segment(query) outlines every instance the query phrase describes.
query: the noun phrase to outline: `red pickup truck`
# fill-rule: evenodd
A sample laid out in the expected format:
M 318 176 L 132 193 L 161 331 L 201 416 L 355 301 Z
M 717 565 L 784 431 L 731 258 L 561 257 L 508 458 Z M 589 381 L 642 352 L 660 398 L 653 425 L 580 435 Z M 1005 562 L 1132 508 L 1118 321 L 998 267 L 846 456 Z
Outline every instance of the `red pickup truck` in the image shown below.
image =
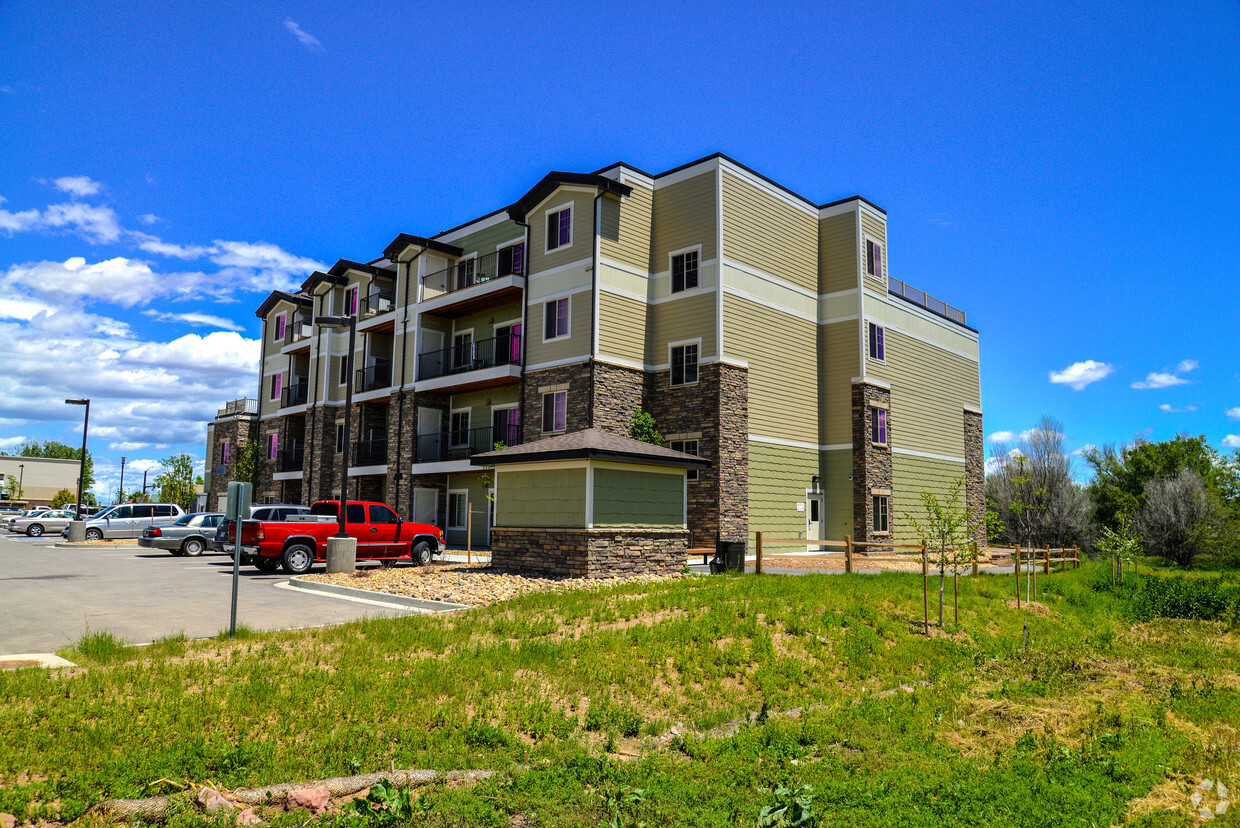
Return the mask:
M 298 520 L 276 521 L 247 520 L 243 522 L 241 536 L 242 562 L 251 562 L 261 570 L 271 572 L 281 567 L 290 575 L 305 574 L 316 561 L 326 561 L 327 539 L 339 532 L 339 501 L 319 501 L 312 505 L 309 513 Z M 443 530 L 430 525 L 405 521 L 383 502 L 347 501 L 345 517 L 348 536 L 357 539 L 357 560 L 376 560 L 389 567 L 402 558 L 409 558 L 416 566 L 430 563 L 433 554 L 441 549 L 444 543 Z

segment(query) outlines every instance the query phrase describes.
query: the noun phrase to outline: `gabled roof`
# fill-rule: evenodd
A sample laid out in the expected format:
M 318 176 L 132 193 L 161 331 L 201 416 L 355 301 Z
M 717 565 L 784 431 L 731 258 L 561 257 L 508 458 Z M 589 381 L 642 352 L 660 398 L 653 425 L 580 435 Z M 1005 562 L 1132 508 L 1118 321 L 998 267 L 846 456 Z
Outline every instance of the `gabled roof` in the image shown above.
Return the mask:
M 632 188 L 604 176 L 592 173 L 577 173 L 554 171 L 549 173 L 536 185 L 506 210 L 513 221 L 524 221 L 528 212 L 558 187 L 564 185 L 576 185 L 596 188 L 621 196 L 627 196 L 632 192 Z
M 315 287 L 319 284 L 325 282 L 337 286 L 346 284 L 347 280 L 342 276 L 321 272 L 323 271 L 315 271 L 301 284 L 301 290 L 308 293 L 313 294 Z
M 461 256 L 463 252 L 462 248 L 447 244 L 423 237 L 401 233 L 383 251 L 385 257 L 392 261 L 396 261 L 396 257 L 407 247 L 414 246 L 446 254 L 455 257 Z
M 376 267 L 370 264 L 361 263 L 349 260 L 339 259 L 336 264 L 331 267 L 328 273 L 334 276 L 343 276 L 350 270 L 374 275 L 393 276 L 393 270 Z
M 313 298 L 303 293 L 295 294 L 283 291 L 272 291 L 256 311 L 256 316 L 263 319 L 278 302 L 285 301 L 295 305 L 312 306 Z
M 705 469 L 710 467 L 710 461 L 696 456 L 653 445 L 630 438 L 592 428 L 518 445 L 502 450 L 476 454 L 470 458 L 472 464 L 480 466 L 567 459 L 590 459 L 622 461 L 687 468 Z

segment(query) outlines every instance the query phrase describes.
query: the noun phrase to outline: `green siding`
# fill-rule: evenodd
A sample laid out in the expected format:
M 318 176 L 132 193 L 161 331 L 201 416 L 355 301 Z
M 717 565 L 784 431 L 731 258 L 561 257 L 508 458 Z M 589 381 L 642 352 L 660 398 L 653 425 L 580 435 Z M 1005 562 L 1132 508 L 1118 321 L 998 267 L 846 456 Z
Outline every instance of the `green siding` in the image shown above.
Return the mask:
M 487 486 L 484 480 L 484 473 L 451 474 L 448 478 L 448 490 L 469 490 L 469 507 L 472 514 L 472 543 L 475 548 L 488 543 L 488 519 L 490 504 L 487 498 Z M 464 545 L 466 541 L 465 531 L 457 529 L 445 529 L 447 543 Z
M 684 524 L 684 474 L 673 474 L 602 468 L 594 470 L 594 526 L 603 527 L 682 528 Z
M 762 531 L 767 538 L 802 538 L 806 528 L 806 512 L 797 510 L 797 503 L 805 504 L 806 490 L 810 488 L 813 475 L 820 474 L 818 449 L 790 447 L 749 441 L 749 524 L 751 549 L 754 531 Z M 770 551 L 792 551 L 787 547 L 779 547 Z
M 504 527 L 540 527 L 585 528 L 585 511 L 586 469 L 578 468 L 519 471 L 497 470 L 497 525 Z
M 464 258 L 474 254 L 482 256 L 495 252 L 501 246 L 505 246 L 515 240 L 524 238 L 525 228 L 516 224 L 509 219 L 496 225 L 460 236 L 446 242 L 462 248 Z
M 919 541 L 909 516 L 925 522 L 926 516 L 920 497 L 922 490 L 932 492 L 943 504 L 952 481 L 965 477 L 965 464 L 895 453 L 893 457 L 893 483 L 890 513 L 892 530 L 897 540 L 913 542 Z M 960 495 L 963 507 L 964 492 L 962 488 Z
M 854 534 L 853 514 L 852 467 L 852 449 L 821 452 L 821 486 L 825 493 L 825 498 L 823 522 L 825 540 L 842 540 L 844 536 Z

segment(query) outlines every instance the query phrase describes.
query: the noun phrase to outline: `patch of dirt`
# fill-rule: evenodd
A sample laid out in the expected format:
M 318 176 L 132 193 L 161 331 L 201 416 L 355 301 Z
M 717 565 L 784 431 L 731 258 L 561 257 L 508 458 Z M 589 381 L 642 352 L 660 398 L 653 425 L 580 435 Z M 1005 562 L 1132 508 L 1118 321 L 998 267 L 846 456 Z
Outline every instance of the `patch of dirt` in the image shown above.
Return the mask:
M 0 670 L 14 669 L 39 666 L 40 662 L 36 660 L 7 660 L 5 661 L 0 661 Z

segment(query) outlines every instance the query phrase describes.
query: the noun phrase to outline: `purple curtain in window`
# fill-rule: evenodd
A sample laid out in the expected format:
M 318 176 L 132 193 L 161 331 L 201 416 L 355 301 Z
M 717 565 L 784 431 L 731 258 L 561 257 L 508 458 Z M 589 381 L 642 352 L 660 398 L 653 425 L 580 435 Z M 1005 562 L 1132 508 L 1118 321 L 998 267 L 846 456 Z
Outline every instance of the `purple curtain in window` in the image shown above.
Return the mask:
M 875 358 L 881 360 L 885 360 L 884 329 L 880 326 L 875 326 L 876 340 L 876 353 Z
M 559 213 L 559 242 L 560 246 L 568 244 L 570 240 L 571 214 L 571 209 L 565 209 Z
M 276 320 L 276 339 L 279 340 L 284 338 L 285 334 L 285 327 L 286 319 L 284 315 L 279 315 Z
M 230 461 L 230 443 L 225 441 L 222 445 L 222 455 L 221 464 L 227 465 Z
M 277 457 L 278 449 L 278 434 L 272 434 L 270 437 L 270 442 L 269 459 L 274 461 Z
M 512 255 L 512 272 L 519 275 L 524 273 L 524 251 L 525 245 L 523 241 L 513 246 Z
M 569 302 L 567 298 L 563 298 L 557 301 L 556 310 L 556 336 L 566 335 L 568 331 L 568 322 Z
M 883 277 L 882 258 L 882 246 L 876 242 L 873 247 L 874 253 L 874 273 L 875 277 L 880 279 Z
M 564 430 L 566 427 L 566 392 L 560 392 L 555 394 L 554 401 L 554 422 L 556 430 Z

